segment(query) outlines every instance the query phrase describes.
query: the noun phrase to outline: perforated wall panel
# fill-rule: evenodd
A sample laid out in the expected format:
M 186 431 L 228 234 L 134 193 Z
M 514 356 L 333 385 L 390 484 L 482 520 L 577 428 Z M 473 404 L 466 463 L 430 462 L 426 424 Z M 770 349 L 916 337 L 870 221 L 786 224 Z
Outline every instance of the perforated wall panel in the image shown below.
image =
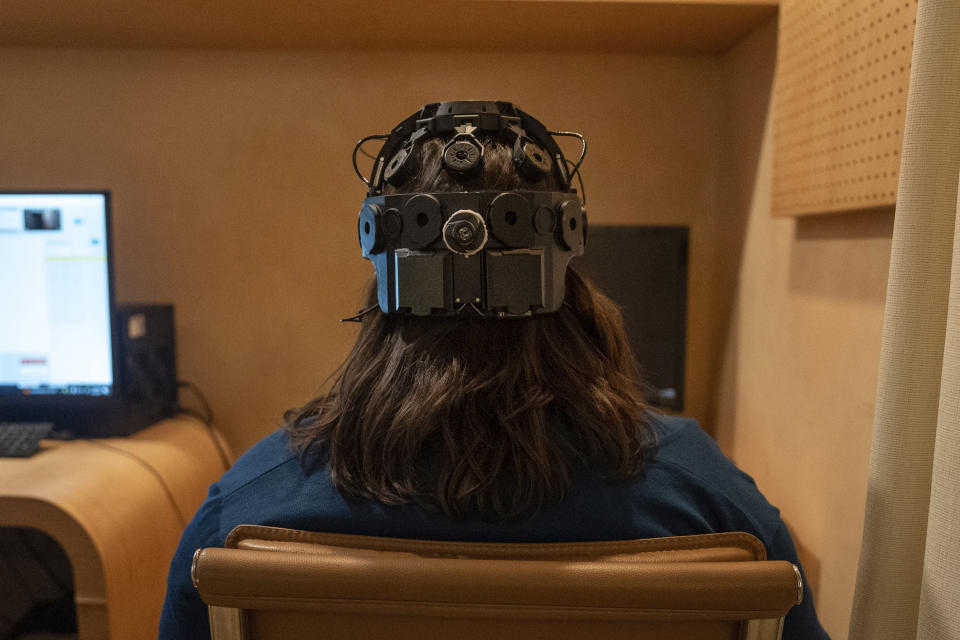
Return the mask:
M 916 14 L 916 0 L 781 0 L 777 70 L 775 84 L 775 146 L 772 209 L 774 215 L 799 215 L 868 209 L 895 204 L 900 154 Z

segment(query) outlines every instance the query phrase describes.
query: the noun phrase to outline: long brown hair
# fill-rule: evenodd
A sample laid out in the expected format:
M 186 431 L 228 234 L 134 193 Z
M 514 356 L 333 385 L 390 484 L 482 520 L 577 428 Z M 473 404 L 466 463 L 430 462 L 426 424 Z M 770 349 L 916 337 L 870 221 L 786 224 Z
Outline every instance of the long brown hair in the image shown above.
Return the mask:
M 287 414 L 285 427 L 308 469 L 318 461 L 328 461 L 333 483 L 347 495 L 394 504 L 414 501 L 458 518 L 477 513 L 488 519 L 510 519 L 530 514 L 543 504 L 563 498 L 577 468 L 592 467 L 613 482 L 637 475 L 655 442 L 636 364 L 625 335 L 621 314 L 615 304 L 568 268 L 564 306 L 557 313 L 510 320 L 473 320 L 389 315 L 376 312 L 366 314 L 357 340 L 328 393 Z M 433 140 L 423 147 L 420 173 L 400 192 L 476 189 L 554 188 L 547 180 L 533 186 L 515 173 L 509 149 L 496 142 L 485 142 L 484 175 L 469 186 L 453 181 L 439 167 L 440 146 Z M 376 301 L 375 282 L 368 295 L 372 304 Z

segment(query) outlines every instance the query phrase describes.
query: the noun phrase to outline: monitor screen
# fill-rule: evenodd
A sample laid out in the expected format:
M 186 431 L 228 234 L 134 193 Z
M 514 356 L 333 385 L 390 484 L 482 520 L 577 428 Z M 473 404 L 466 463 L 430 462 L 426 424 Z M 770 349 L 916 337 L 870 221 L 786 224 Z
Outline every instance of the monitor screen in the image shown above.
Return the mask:
M 574 259 L 571 265 L 617 303 L 623 311 L 625 327 L 643 376 L 651 388 L 648 402 L 665 410 L 680 411 L 684 408 L 688 254 L 689 228 L 684 226 L 590 225 L 585 255 Z
M 112 287 L 109 254 L 109 194 L 105 192 L 59 193 L 0 192 L 0 395 L 26 398 L 33 396 L 112 396 L 117 382 L 112 335 Z

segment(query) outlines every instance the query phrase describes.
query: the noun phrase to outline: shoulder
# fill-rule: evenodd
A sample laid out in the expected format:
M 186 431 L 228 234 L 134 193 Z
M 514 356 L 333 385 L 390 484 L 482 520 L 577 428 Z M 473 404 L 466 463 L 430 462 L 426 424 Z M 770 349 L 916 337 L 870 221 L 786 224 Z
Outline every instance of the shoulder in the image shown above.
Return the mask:
M 714 440 L 701 427 L 695 419 L 657 414 L 651 414 L 651 423 L 657 439 L 656 459 L 675 465 L 694 475 L 708 475 L 712 473 L 727 473 L 736 469 L 735 465 L 724 455 Z
M 159 637 L 163 640 L 209 638 L 206 609 L 189 580 L 190 566 L 194 550 L 203 547 L 218 547 L 223 545 L 226 535 L 235 524 L 247 520 L 243 517 L 238 519 L 224 509 L 248 490 L 258 494 L 264 485 L 278 482 L 275 476 L 298 463 L 296 454 L 289 445 L 286 435 L 282 430 L 278 430 L 260 441 L 244 454 L 209 490 L 208 496 L 185 529 L 171 563 L 166 597 L 161 617 Z M 256 505 L 243 514 L 256 513 Z
M 299 468 L 297 455 L 289 445 L 285 432 L 278 430 L 261 440 L 240 457 L 228 471 L 223 474 L 219 480 L 210 486 L 207 497 L 194 516 L 182 535 L 181 544 L 185 551 L 191 552 L 200 546 L 221 546 L 228 530 L 223 520 L 224 505 L 249 488 L 256 492 L 265 483 L 271 482 L 271 476 L 288 467 Z
M 704 510 L 710 513 L 718 530 L 744 530 L 753 533 L 768 543 L 775 537 L 781 525 L 779 510 L 768 502 L 753 479 L 724 454 L 714 440 L 702 430 L 697 421 L 693 419 L 654 414 L 651 421 L 658 440 L 658 446 L 645 474 L 648 479 L 657 479 L 668 484 L 677 499 L 695 502 Z
M 651 420 L 657 439 L 657 446 L 654 458 L 655 463 L 669 466 L 692 480 L 713 485 L 720 490 L 736 489 L 744 483 L 756 489 L 756 485 L 751 477 L 742 471 L 720 449 L 712 437 L 707 434 L 695 419 L 654 414 Z
M 349 529 L 357 513 L 334 485 L 326 463 L 304 466 L 299 453 L 291 444 L 287 433 L 279 429 L 259 442 L 242 456 L 217 484 L 220 531 L 223 537 L 238 524 L 252 524 L 315 530 Z
M 238 491 L 242 490 L 248 485 L 262 480 L 279 469 L 290 466 L 298 466 L 298 456 L 290 444 L 285 430 L 279 429 L 258 442 L 241 456 L 227 472 L 217 481 L 218 493 L 224 500 Z

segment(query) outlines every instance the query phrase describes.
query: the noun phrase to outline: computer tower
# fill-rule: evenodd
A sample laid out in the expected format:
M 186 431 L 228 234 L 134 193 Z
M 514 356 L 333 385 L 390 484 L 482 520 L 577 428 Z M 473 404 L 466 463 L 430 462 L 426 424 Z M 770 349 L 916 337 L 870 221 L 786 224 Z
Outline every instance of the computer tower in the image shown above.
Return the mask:
M 178 388 L 177 383 L 174 314 L 173 306 L 168 304 L 119 304 L 116 311 L 116 325 L 119 337 L 120 377 L 121 396 L 124 409 L 119 418 L 125 425 L 117 423 L 113 429 L 131 433 L 175 414 L 178 402 Z

